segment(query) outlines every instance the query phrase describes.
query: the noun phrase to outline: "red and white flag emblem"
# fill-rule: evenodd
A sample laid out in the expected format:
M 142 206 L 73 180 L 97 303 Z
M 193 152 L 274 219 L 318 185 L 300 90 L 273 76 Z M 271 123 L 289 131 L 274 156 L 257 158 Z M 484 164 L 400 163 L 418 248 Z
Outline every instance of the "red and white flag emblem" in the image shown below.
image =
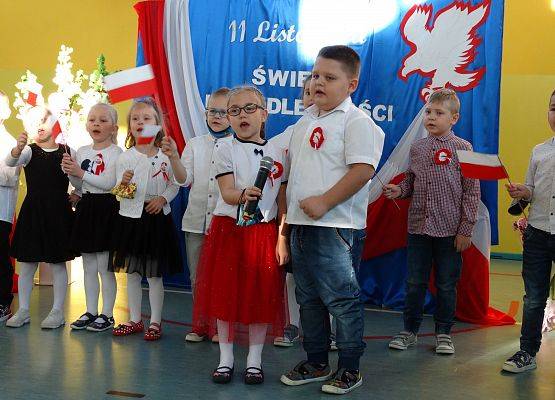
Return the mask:
M 325 140 L 325 137 L 323 131 L 321 127 L 316 127 L 313 131 L 309 139 L 309 143 L 311 147 L 317 150 L 320 148 Z
M 25 102 L 33 107 L 37 105 L 37 99 L 40 94 L 43 87 L 43 86 L 38 83 L 35 81 L 27 81 L 25 87 L 28 93 L 27 92 L 27 97 L 25 98 Z
M 140 145 L 150 144 L 151 142 L 155 140 L 156 136 L 161 129 L 162 127 L 159 125 L 144 125 L 142 130 L 139 133 L 136 139 L 137 144 Z
M 49 115 L 51 116 L 48 119 L 47 124 L 49 128 L 51 131 L 51 135 L 54 140 L 57 144 L 61 142 L 57 140 L 58 136 L 62 133 L 62 129 L 59 121 L 58 118 L 53 115 Z M 61 141 L 65 141 L 62 137 Z
M 110 99 L 111 103 L 115 103 L 139 97 L 156 94 L 155 78 L 151 66 L 148 64 L 141 66 L 114 73 L 104 77 L 104 85 Z
M 474 178 L 484 180 L 498 180 L 508 178 L 508 173 L 497 155 L 478 153 L 470 151 L 461 150 L 457 150 L 457 154 L 459 161 L 462 175 L 468 178 Z

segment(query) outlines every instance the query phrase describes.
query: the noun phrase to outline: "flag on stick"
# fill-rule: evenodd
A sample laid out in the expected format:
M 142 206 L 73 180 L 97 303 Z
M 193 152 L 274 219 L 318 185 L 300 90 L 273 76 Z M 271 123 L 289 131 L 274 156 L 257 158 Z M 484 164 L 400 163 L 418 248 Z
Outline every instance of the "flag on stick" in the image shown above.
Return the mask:
M 507 172 L 498 155 L 494 154 L 486 154 L 463 150 L 457 150 L 457 154 L 461 168 L 461 172 L 464 177 L 485 180 L 493 180 L 508 179 L 509 177 Z
M 104 85 L 110 99 L 111 103 L 115 103 L 131 99 L 156 94 L 155 78 L 151 66 L 148 64 L 138 67 L 129 69 L 114 73 L 104 77 Z
M 155 141 L 156 136 L 162 127 L 159 125 L 144 125 L 142 131 L 140 131 L 138 136 L 137 139 L 137 144 L 140 145 L 150 144 L 154 139 Z

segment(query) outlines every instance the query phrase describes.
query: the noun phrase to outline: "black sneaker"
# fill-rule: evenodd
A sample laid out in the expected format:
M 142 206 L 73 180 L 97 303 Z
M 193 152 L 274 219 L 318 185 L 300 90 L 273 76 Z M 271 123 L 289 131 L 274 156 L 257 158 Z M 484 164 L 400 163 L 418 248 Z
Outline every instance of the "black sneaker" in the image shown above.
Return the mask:
M 88 331 L 99 332 L 104 331 L 113 327 L 115 323 L 114 318 L 112 317 L 108 317 L 104 314 L 100 314 L 96 319 L 96 320 L 89 324 L 86 328 Z M 103 321 L 96 321 L 100 319 Z
M 71 328 L 75 330 L 82 330 L 87 328 L 87 327 L 98 317 L 88 312 L 86 312 L 70 325 Z
M 0 322 L 4 321 L 8 319 L 12 316 L 10 305 L 0 305 Z
M 290 371 L 280 377 L 281 382 L 289 386 L 296 386 L 314 382 L 329 380 L 333 375 L 328 364 L 317 364 L 306 361 L 301 361 Z
M 321 390 L 326 393 L 335 394 L 345 394 L 350 392 L 356 388 L 362 385 L 362 377 L 359 370 L 348 370 L 344 368 L 340 368 L 336 373 L 334 378 L 322 386 Z
M 529 370 L 537 368 L 536 358 L 532 356 L 527 352 L 523 350 L 520 350 L 504 362 L 502 370 L 513 373 L 520 373 Z

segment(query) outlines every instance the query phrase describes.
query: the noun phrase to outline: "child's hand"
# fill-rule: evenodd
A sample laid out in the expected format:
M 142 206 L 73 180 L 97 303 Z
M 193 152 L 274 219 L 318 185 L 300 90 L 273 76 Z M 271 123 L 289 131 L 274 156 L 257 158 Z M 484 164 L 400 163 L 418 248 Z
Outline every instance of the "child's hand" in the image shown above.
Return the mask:
M 74 208 L 75 208 L 77 204 L 81 199 L 82 198 L 78 195 L 74 193 L 71 193 L 69 196 L 69 201 Z
M 290 259 L 290 252 L 289 241 L 287 237 L 279 235 L 277 243 L 276 246 L 276 257 L 279 264 L 280 265 L 284 265 L 288 263 Z
M 314 220 L 318 220 L 329 211 L 329 208 L 324 200 L 323 196 L 311 196 L 299 202 L 299 206 L 308 217 Z
M 131 181 L 134 175 L 134 172 L 131 170 L 126 170 L 123 174 L 121 182 L 121 184 L 126 185 L 128 185 Z
M 383 192 L 386 198 L 390 199 L 394 199 L 400 197 L 401 195 L 401 189 L 398 185 L 392 184 L 385 184 L 383 188 Z
M 21 154 L 28 142 L 28 136 L 26 132 L 22 132 L 17 139 L 17 141 L 16 145 L 12 151 L 11 154 L 14 158 L 18 158 Z
M 177 146 L 175 142 L 172 138 L 168 136 L 164 136 L 161 143 L 161 149 L 164 155 L 165 154 L 170 160 L 174 160 L 179 158 L 178 152 L 177 150 Z
M 77 163 L 69 154 L 65 153 L 64 152 L 61 165 L 62 169 L 66 174 L 80 178 L 82 178 L 84 174 L 84 172 Z
M 165 198 L 161 196 L 158 196 L 147 202 L 147 206 L 145 207 L 145 211 L 150 214 L 158 214 L 162 210 L 164 206 L 167 202 Z
M 456 235 L 454 245 L 456 249 L 457 252 L 461 252 L 469 248 L 471 244 L 471 237 L 469 237 L 461 235 Z
M 258 188 L 254 186 L 245 189 L 244 196 L 247 202 L 248 201 L 254 201 L 262 198 L 262 191 Z
M 505 185 L 509 194 L 511 198 L 520 199 L 529 199 L 531 196 L 531 192 L 525 185 L 518 183 L 514 184 L 507 184 Z

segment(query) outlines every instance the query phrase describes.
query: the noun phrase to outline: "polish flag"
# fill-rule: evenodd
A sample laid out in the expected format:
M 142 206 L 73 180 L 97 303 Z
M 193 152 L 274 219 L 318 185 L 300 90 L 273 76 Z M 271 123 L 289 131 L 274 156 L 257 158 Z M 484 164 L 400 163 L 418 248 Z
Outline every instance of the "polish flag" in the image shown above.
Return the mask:
M 58 142 L 59 144 L 58 137 L 62 132 L 61 126 L 59 120 L 54 115 L 50 115 L 48 122 L 49 129 L 50 129 L 52 133 L 52 136 L 57 144 Z
M 37 99 L 42 89 L 44 87 L 35 81 L 27 81 L 25 88 L 28 92 L 26 97 L 25 102 L 33 107 L 37 105 Z
M 130 99 L 154 94 L 156 91 L 155 78 L 151 66 L 149 64 L 114 73 L 104 77 L 104 85 L 110 99 L 111 103 L 116 103 Z
M 149 144 L 154 140 L 155 140 L 156 136 L 161 129 L 162 127 L 159 125 L 144 125 L 141 131 L 138 132 L 139 134 L 136 141 L 138 145 L 142 145 Z
M 459 161 L 462 175 L 468 178 L 474 178 L 484 180 L 498 180 L 508 178 L 508 174 L 499 157 L 496 155 L 480 153 L 462 150 L 457 150 L 457 154 Z

